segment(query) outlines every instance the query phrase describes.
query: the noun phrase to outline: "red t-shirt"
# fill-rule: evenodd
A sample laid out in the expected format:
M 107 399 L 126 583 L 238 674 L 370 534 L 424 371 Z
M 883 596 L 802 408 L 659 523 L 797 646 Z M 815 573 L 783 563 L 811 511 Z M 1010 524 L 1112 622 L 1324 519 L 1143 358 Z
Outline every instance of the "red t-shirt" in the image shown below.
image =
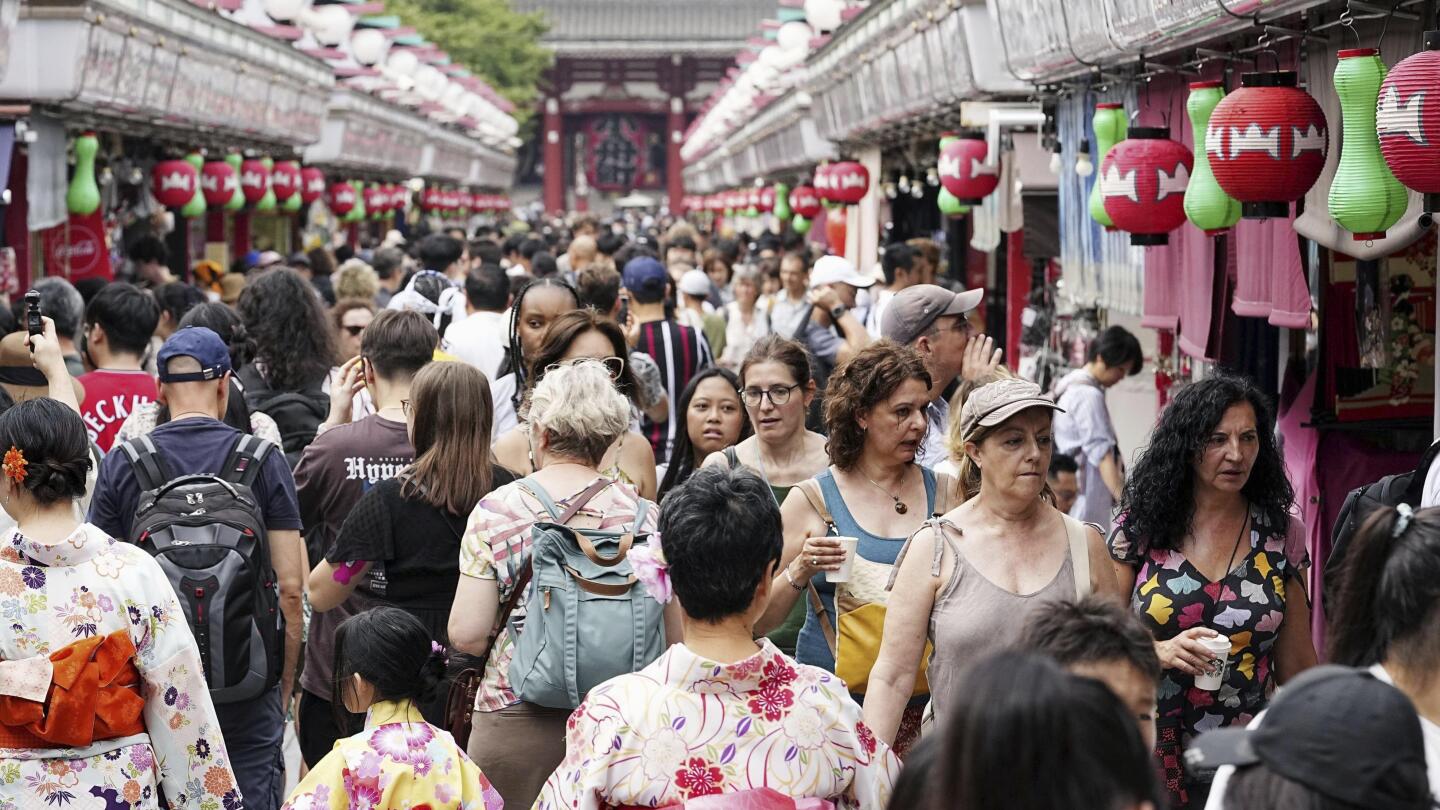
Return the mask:
M 105 452 L 109 452 L 119 429 L 129 415 L 138 405 L 155 401 L 159 397 L 156 379 L 143 370 L 98 370 L 79 376 L 79 382 L 85 387 L 85 396 L 80 410 L 90 438 Z

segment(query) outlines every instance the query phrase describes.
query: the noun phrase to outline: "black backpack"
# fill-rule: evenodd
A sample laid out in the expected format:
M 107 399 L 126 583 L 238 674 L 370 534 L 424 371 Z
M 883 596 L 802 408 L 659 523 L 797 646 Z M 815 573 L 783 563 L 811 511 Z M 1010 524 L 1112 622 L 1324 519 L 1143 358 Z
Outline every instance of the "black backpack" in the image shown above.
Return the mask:
M 251 363 L 240 370 L 239 375 L 243 387 L 245 401 L 251 412 L 258 411 L 269 416 L 276 422 L 281 438 L 284 453 L 291 470 L 297 465 L 304 450 L 315 438 L 319 427 L 329 415 L 330 398 L 318 387 L 297 392 L 272 390 L 255 365 Z
M 1331 547 L 1325 566 L 1323 597 L 1326 605 L 1334 605 L 1340 591 L 1344 559 L 1351 539 L 1374 510 L 1382 506 L 1395 507 L 1402 503 L 1418 509 L 1422 498 L 1424 483 L 1430 467 L 1440 453 L 1440 440 L 1428 447 L 1415 471 L 1386 476 L 1375 482 L 1350 491 L 1343 502 L 1333 529 Z
M 139 437 L 118 446 L 132 465 L 141 494 L 129 539 L 156 559 L 175 591 L 198 646 L 213 701 L 218 704 L 242 702 L 260 697 L 279 684 L 283 664 L 284 618 L 279 609 L 279 593 L 260 507 L 252 489 L 267 455 L 275 449 L 273 443 L 243 434 L 229 453 L 219 473 L 170 477 L 163 458 L 148 435 Z

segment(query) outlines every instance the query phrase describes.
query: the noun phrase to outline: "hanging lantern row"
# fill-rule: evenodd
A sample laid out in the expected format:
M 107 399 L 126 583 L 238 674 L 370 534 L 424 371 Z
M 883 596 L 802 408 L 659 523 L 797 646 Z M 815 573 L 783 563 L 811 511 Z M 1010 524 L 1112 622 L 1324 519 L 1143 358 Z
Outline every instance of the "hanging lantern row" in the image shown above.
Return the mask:
M 420 196 L 420 205 L 424 210 L 442 217 L 465 215 L 469 213 L 485 213 L 511 210 L 511 203 L 508 198 L 500 195 L 481 194 L 459 189 L 448 189 L 431 186 L 425 189 Z M 408 191 L 402 186 L 398 186 L 400 192 L 408 196 Z
M 324 172 L 318 168 L 304 167 L 294 160 L 273 161 L 269 158 L 244 158 L 236 152 L 219 159 L 206 161 L 198 152 L 191 152 L 185 159 L 158 161 L 151 171 L 152 192 L 160 205 L 175 209 L 183 216 L 198 216 L 208 209 L 238 211 L 248 207 L 257 212 L 293 212 L 328 195 L 332 211 L 338 215 L 349 215 L 359 202 L 374 215 L 402 209 L 408 199 L 408 190 L 402 185 L 375 186 L 365 190 L 363 199 L 352 198 L 356 188 L 347 181 L 328 186 Z M 333 204 L 338 199 L 339 211 Z

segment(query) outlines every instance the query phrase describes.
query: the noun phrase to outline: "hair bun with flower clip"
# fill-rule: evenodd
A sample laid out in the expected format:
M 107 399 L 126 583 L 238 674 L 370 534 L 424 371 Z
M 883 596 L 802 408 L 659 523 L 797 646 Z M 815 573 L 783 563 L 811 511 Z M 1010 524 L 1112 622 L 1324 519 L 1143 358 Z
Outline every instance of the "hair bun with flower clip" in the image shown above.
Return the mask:
M 3 469 L 4 475 L 17 485 L 23 484 L 28 474 L 27 466 L 28 462 L 25 458 L 23 452 L 12 444 L 8 451 L 4 454 L 3 461 L 0 465 L 0 469 Z
M 650 534 L 646 545 L 634 545 L 627 554 L 627 559 L 631 565 L 635 576 L 652 598 L 661 604 L 669 603 L 673 592 L 668 572 L 669 566 L 664 556 L 660 532 Z

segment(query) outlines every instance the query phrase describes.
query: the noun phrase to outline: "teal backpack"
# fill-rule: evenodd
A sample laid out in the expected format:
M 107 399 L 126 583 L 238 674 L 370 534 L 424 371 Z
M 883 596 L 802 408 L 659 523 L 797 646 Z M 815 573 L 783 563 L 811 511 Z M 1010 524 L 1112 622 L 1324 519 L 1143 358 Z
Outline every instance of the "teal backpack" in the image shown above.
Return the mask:
M 598 482 L 574 498 L 563 515 L 545 489 L 529 476 L 516 482 L 544 505 L 553 522 L 536 522 L 532 528 L 526 615 L 521 619 L 511 616 L 507 626 L 515 647 L 508 673 L 509 686 L 520 699 L 545 707 L 571 709 L 578 707 L 590 689 L 611 678 L 640 670 L 659 657 L 664 648 L 663 607 L 639 585 L 626 556 L 633 543 L 646 541 L 635 535 L 648 513 L 651 502 L 637 497 L 635 521 L 628 532 L 570 528 L 563 523 L 610 482 Z

